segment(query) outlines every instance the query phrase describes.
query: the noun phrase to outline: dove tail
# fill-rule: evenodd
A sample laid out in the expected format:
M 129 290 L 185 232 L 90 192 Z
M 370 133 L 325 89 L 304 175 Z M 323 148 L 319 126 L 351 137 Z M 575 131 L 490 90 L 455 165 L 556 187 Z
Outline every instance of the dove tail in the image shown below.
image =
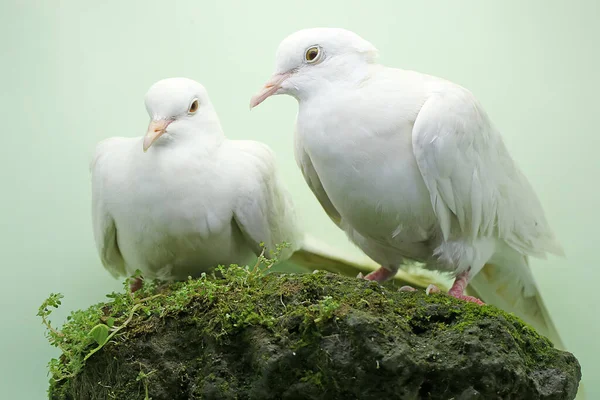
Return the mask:
M 368 258 L 361 260 L 353 259 L 342 252 L 309 235 L 305 235 L 301 246 L 292 255 L 288 260 L 302 268 L 311 272 L 315 270 L 324 270 L 348 276 L 356 276 L 360 273 L 367 274 L 377 269 L 379 266 Z
M 565 350 L 564 344 L 542 299 L 541 294 L 536 285 L 526 257 L 519 254 L 516 258 L 511 254 L 511 262 L 506 261 L 501 263 L 487 264 L 482 269 L 470 282 L 467 291 L 480 298 L 486 303 L 494 305 L 509 313 L 513 313 L 533 327 L 541 334 L 551 340 L 556 348 Z
M 538 332 L 551 340 L 556 348 L 565 350 L 565 347 L 536 286 L 526 257 L 521 256 L 515 257 L 516 252 L 510 255 L 511 261 L 506 260 L 493 264 L 486 264 L 482 270 L 470 281 L 467 293 L 480 298 L 486 303 L 494 305 L 506 311 L 513 313 L 535 328 Z M 361 273 L 365 275 L 379 268 L 378 264 L 367 258 L 352 257 L 339 250 L 332 247 L 313 237 L 306 235 L 301 247 L 287 260 L 306 271 L 322 270 L 354 277 Z M 428 271 L 421 268 L 408 266 L 404 269 L 400 269 L 394 279 L 399 286 L 408 285 L 421 289 L 425 289 L 429 283 L 435 283 L 438 287 L 447 289 L 448 284 Z M 583 384 L 580 382 L 577 400 L 585 400 Z
M 513 260 L 512 264 L 503 263 L 493 264 L 486 264 L 482 270 L 470 282 L 466 293 L 478 297 L 486 303 L 494 305 L 508 312 L 512 312 L 536 329 L 540 333 L 552 341 L 555 347 L 561 350 L 566 350 L 565 346 L 542 299 L 541 295 L 535 283 L 526 257 L 520 256 L 519 259 Z M 576 400 L 586 400 L 584 383 L 580 382 Z
M 355 277 L 360 273 L 365 275 L 378 269 L 381 266 L 366 256 L 362 257 L 358 257 L 350 256 L 342 251 L 327 245 L 322 241 L 309 235 L 304 235 L 302 246 L 290 257 L 289 261 L 296 265 L 309 272 L 316 270 L 323 270 L 348 276 Z M 430 283 L 434 283 L 443 290 L 448 288 L 447 282 L 442 281 L 439 276 L 429 271 L 413 266 L 406 266 L 399 270 L 393 279 L 398 287 L 407 285 L 424 290 Z
M 481 299 L 486 303 L 494 305 L 507 312 L 514 314 L 536 329 L 541 334 L 550 339 L 557 348 L 565 350 L 565 346 L 542 299 L 541 294 L 536 285 L 526 257 L 515 251 L 510 250 L 503 253 L 503 257 L 486 264 L 478 274 L 472 278 L 467 289 L 467 293 Z M 366 257 L 362 259 L 349 256 L 341 251 L 327 245 L 323 242 L 306 234 L 300 248 L 287 260 L 307 271 L 322 270 L 355 277 L 360 273 L 365 275 L 379 268 L 378 264 Z M 402 285 L 408 285 L 424 290 L 431 282 L 443 288 L 447 286 L 443 281 L 427 271 L 417 267 L 407 266 L 399 270 L 393 280 Z

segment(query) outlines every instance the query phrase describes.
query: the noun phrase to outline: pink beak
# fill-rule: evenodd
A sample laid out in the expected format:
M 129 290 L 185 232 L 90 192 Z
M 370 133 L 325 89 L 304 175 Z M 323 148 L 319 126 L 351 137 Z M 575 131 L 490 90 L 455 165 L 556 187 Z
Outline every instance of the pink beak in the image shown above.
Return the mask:
M 276 74 L 271 77 L 260 91 L 251 98 L 250 103 L 250 107 L 251 109 L 255 107 L 272 95 L 276 94 L 279 89 L 281 89 L 281 85 L 291 74 L 291 72 L 280 74 Z
M 152 120 L 149 125 L 148 129 L 143 141 L 143 151 L 146 152 L 151 146 L 162 134 L 166 132 L 167 127 L 173 122 L 173 119 L 162 119 L 160 120 Z

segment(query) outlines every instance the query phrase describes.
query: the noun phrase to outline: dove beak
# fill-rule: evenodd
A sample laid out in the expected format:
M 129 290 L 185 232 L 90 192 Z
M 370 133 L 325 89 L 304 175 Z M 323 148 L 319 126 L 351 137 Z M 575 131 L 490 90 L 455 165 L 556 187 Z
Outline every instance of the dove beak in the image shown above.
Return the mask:
M 143 151 L 146 152 L 151 146 L 162 134 L 166 132 L 167 127 L 175 120 L 171 119 L 161 119 L 159 120 L 152 120 L 149 125 L 148 129 L 143 141 Z
M 255 107 L 272 95 L 276 94 L 276 92 L 281 88 L 281 84 L 291 75 L 291 71 L 286 73 L 278 74 L 273 75 L 266 83 L 262 89 L 251 98 L 250 103 L 250 107 L 251 109 Z

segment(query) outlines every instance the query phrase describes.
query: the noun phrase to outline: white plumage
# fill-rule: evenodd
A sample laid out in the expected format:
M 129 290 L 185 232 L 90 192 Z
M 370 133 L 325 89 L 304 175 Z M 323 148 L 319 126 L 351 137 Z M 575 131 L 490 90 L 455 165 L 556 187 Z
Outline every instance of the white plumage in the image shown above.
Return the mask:
M 91 164 L 94 232 L 99 254 L 104 265 L 115 277 L 133 274 L 137 268 L 148 278 L 179 279 L 195 276 L 219 264 L 248 263 L 260 253 L 260 242 L 264 242 L 267 252 L 284 241 L 298 247 L 300 238 L 291 201 L 277 177 L 274 155 L 267 146 L 259 142 L 227 140 L 205 90 L 199 83 L 183 78 L 161 80 L 151 87 L 146 97 L 146 106 L 153 121 L 147 136 L 155 134 L 156 124 L 170 122 L 164 132 L 143 153 L 144 138 L 110 138 L 99 143 Z M 282 258 L 287 258 L 295 248 L 283 250 Z M 191 103 L 196 100 L 197 111 L 190 113 Z
M 378 49 L 354 33 L 341 29 L 318 28 L 299 31 L 286 38 L 277 49 L 275 74 L 251 102 L 252 108 L 273 94 L 290 94 L 298 100 L 299 106 L 295 136 L 296 159 L 309 186 L 329 216 L 365 253 L 382 266 L 380 270 L 368 275 L 368 279 L 385 280 L 394 275 L 401 264 L 411 260 L 422 262 L 429 269 L 451 272 L 458 279 L 450 293 L 460 298 L 473 300 L 462 293 L 467 281 L 481 298 L 519 315 L 556 341 L 560 340 L 540 297 L 528 265 L 527 256 L 544 257 L 546 253 L 564 254 L 545 218 L 541 205 L 531 187 L 510 156 L 499 133 L 476 98 L 465 88 L 445 80 L 416 72 L 386 67 L 375 62 Z
M 253 264 L 261 250 L 260 243 L 264 242 L 267 257 L 280 243 L 287 242 L 291 246 L 282 250 L 279 259 L 291 266 L 301 267 L 306 270 L 323 269 L 348 275 L 372 271 L 375 266 L 364 260 L 354 260 L 319 241 L 301 232 L 290 196 L 278 176 L 274 154 L 265 144 L 247 140 L 228 140 L 224 135 L 216 113 L 203 86 L 186 78 L 172 78 L 157 82 L 148 91 L 145 102 L 151 120 L 145 137 L 129 138 L 117 137 L 104 140 L 98 144 L 90 165 L 92 180 L 92 211 L 94 235 L 99 255 L 104 266 L 114 277 L 129 276 L 139 269 L 144 277 L 151 279 L 182 280 L 211 270 L 219 264 Z M 422 285 L 423 279 L 417 274 L 402 274 L 404 282 Z M 137 280 L 131 287 L 135 291 L 141 282 Z

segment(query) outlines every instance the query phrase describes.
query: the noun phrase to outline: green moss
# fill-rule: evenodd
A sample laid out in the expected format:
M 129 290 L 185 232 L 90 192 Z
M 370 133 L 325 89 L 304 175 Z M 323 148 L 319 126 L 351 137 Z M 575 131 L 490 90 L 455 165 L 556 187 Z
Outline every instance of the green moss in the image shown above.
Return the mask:
M 505 352 L 525 377 L 542 367 L 568 371 L 576 379 L 578 364 L 553 348 L 552 344 L 516 317 L 491 306 L 467 303 L 442 294 L 427 295 L 422 292 L 399 292 L 375 283 L 321 272 L 301 275 L 264 274 L 257 268 L 231 267 L 218 269 L 215 275 L 169 284 L 147 281 L 134 298 L 125 292 L 110 294 L 110 302 L 97 304 L 84 311 L 74 312 L 60 331 L 49 331 L 50 342 L 64 350 L 61 358 L 50 362 L 51 379 L 49 392 L 52 399 L 99 398 L 146 398 L 180 398 L 173 393 L 183 386 L 192 388 L 195 398 L 236 398 L 241 391 L 256 399 L 274 390 L 302 393 L 307 398 L 320 398 L 316 393 L 326 392 L 335 399 L 338 393 L 359 393 L 347 382 L 366 381 L 378 395 L 388 393 L 383 381 L 397 376 L 399 367 L 415 372 L 415 384 L 423 398 L 436 398 L 424 382 L 438 379 L 450 389 L 461 383 L 444 383 L 439 360 L 452 363 L 444 373 L 450 376 L 453 368 L 472 369 L 475 377 L 479 372 L 470 355 L 492 351 L 479 343 L 486 332 L 493 332 L 494 357 Z M 106 325 L 113 336 L 102 344 L 89 333 L 100 324 Z M 48 310 L 57 305 L 55 300 L 39 309 L 49 327 Z M 133 360 L 139 364 L 136 371 L 131 371 Z M 95 348 L 98 354 L 85 360 Z M 273 375 L 284 382 L 273 382 Z
M 323 388 L 323 382 L 322 384 L 323 376 L 323 375 L 321 371 L 315 372 L 311 370 L 307 370 L 300 379 L 300 382 L 305 382 L 310 383 L 315 386 L 319 388 Z

